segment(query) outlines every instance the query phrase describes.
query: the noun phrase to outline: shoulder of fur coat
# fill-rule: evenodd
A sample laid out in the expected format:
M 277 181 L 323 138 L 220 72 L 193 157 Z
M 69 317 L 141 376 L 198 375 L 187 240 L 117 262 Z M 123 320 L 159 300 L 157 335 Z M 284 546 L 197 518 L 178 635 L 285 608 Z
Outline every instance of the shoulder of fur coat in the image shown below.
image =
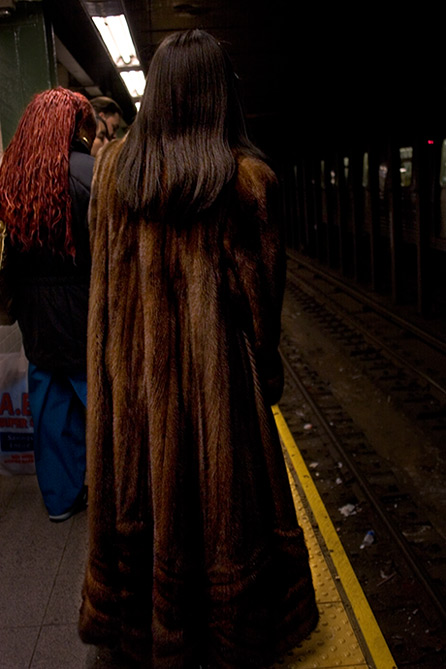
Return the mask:
M 237 174 L 235 186 L 239 201 L 243 209 L 256 213 L 262 219 L 268 218 L 267 213 L 269 201 L 271 197 L 278 189 L 278 181 L 276 176 L 272 169 L 264 162 L 261 159 L 249 156 L 243 156 L 237 160 Z
M 113 140 L 103 147 L 98 154 L 95 161 L 93 177 L 93 183 L 97 180 L 100 174 L 101 178 L 108 177 L 110 170 L 113 170 L 118 156 L 121 150 L 125 138 L 117 140 Z
M 275 189 L 278 184 L 276 175 L 273 171 L 265 162 L 258 158 L 249 156 L 239 156 L 237 160 L 236 190 L 241 201 L 248 205 L 257 205 L 261 202 L 268 196 L 268 192 Z M 115 140 L 106 145 L 99 154 L 96 160 L 94 171 L 96 179 L 101 174 L 101 179 L 115 176 L 113 172 L 125 138 L 120 140 Z

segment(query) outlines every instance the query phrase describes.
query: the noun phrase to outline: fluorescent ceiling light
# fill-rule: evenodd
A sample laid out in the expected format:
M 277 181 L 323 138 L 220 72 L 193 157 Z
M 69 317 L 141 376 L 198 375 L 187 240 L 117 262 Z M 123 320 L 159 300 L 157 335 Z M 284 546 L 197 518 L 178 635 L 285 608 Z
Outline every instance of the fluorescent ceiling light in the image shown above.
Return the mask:
M 106 17 L 92 16 L 92 19 L 101 35 L 110 54 L 114 62 L 118 67 L 133 66 L 140 65 L 136 55 L 136 49 L 132 40 L 125 16 L 123 14 L 119 15 Z
M 145 78 L 144 74 L 142 70 L 129 70 L 125 71 L 121 71 L 120 74 L 132 98 L 138 98 L 142 96 L 144 91 L 145 85 Z

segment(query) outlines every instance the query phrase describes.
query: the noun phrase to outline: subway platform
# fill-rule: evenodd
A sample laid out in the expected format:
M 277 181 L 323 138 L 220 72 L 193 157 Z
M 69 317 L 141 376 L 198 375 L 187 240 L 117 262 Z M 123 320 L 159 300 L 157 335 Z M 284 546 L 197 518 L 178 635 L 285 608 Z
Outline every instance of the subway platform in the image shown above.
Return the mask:
M 35 475 L 0 477 L 0 669 L 126 669 L 124 665 L 105 651 L 83 645 L 77 635 L 77 621 L 87 541 L 86 511 L 61 524 L 50 523 L 42 503 Z M 396 665 L 354 573 L 292 436 L 278 407 L 274 407 L 274 414 L 281 438 L 299 521 L 304 530 L 309 550 L 317 599 L 321 617 L 317 628 L 309 638 L 285 657 L 273 669 L 347 668 L 393 669 Z

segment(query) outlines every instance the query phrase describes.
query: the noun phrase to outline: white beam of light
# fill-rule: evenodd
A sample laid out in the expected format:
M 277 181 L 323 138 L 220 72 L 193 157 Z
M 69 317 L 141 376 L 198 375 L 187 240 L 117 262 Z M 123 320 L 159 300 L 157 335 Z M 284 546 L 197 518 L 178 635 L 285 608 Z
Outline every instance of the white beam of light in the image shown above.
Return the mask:
M 144 91 L 145 85 L 145 78 L 144 74 L 142 70 L 132 70 L 130 71 L 121 71 L 120 74 L 132 98 L 137 98 L 142 96 Z
M 138 66 L 139 62 L 136 56 L 136 49 L 133 43 L 127 23 L 124 15 L 104 17 L 94 16 L 91 17 L 99 32 L 114 62 L 118 67 L 129 66 Z

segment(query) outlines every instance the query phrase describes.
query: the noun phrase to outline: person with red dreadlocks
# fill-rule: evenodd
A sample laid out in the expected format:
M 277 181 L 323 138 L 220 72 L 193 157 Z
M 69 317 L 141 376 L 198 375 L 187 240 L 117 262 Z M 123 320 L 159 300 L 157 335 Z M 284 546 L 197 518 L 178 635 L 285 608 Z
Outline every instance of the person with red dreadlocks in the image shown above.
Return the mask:
M 94 160 L 90 153 L 96 130 L 96 122 L 93 108 L 85 97 L 60 87 L 36 94 L 24 112 L 14 136 L 5 152 L 0 169 L 0 218 L 6 222 L 8 238 L 8 263 L 12 268 L 14 283 L 13 307 L 22 335 L 25 352 L 29 362 L 29 397 L 34 426 L 34 441 L 36 472 L 43 499 L 51 521 L 64 521 L 86 506 L 86 456 L 85 433 L 86 379 L 86 342 L 88 301 L 91 259 L 89 250 L 88 209 Z

